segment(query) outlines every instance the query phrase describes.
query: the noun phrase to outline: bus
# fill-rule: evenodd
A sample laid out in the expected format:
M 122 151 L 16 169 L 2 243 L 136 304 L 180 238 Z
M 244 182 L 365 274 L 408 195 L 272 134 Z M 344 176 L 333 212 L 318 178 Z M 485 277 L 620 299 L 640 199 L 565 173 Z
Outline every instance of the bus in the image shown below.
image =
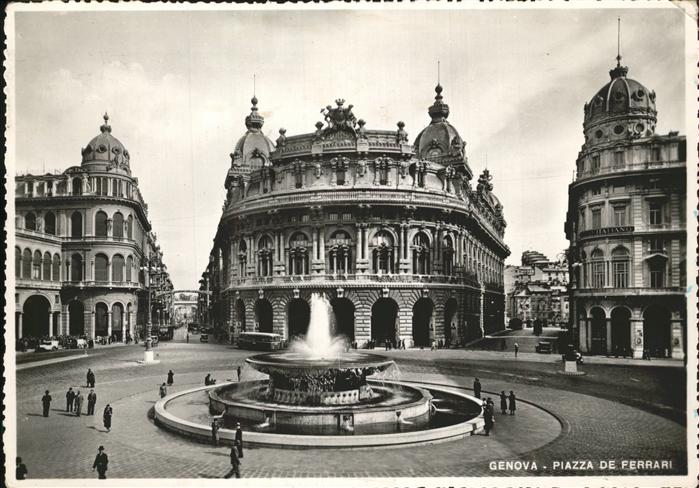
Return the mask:
M 281 349 L 284 347 L 284 340 L 280 334 L 255 332 L 242 332 L 238 337 L 238 348 L 243 349 L 270 350 L 271 351 Z

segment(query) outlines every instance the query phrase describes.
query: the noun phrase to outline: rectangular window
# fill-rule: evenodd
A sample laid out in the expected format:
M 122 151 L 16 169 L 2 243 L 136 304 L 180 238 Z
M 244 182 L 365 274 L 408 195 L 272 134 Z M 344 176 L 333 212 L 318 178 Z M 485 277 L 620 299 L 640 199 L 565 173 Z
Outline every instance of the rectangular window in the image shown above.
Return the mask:
M 302 216 L 301 221 L 304 222 L 309 222 L 310 220 L 310 216 L 307 214 L 303 215 Z
M 329 219 L 332 220 L 338 220 L 338 214 L 336 213 L 330 213 L 329 215 Z
M 352 214 L 350 213 L 344 213 L 342 217 L 342 220 L 347 221 L 351 221 L 352 219 Z
M 388 168 L 381 168 L 379 169 L 380 179 L 380 184 L 383 185 L 387 185 L 388 183 Z
M 601 208 L 596 208 L 592 210 L 592 229 L 597 229 L 601 228 Z
M 27 182 L 26 185 L 26 193 L 30 195 L 33 194 L 33 190 L 34 186 L 33 182 Z
M 613 261 L 613 267 L 614 287 L 619 288 L 626 288 L 628 285 L 628 261 L 625 260 L 621 261 Z
M 613 218 L 614 218 L 613 225 L 618 227 L 626 225 L 626 206 L 617 205 L 612 208 L 614 213 Z
M 661 161 L 661 151 L 660 147 L 652 147 L 651 150 L 651 161 L 655 162 L 656 161 Z
M 593 288 L 603 288 L 605 285 L 605 263 L 602 261 L 592 262 Z
M 601 194 L 601 187 L 595 187 L 597 188 L 593 188 L 591 193 L 592 193 L 593 196 L 596 196 Z
M 591 168 L 592 172 L 598 172 L 600 168 L 600 156 L 598 155 L 593 155 L 592 157 Z
M 338 169 L 336 173 L 336 184 L 339 185 L 345 185 L 345 174 L 346 174 L 344 169 Z
M 664 266 L 662 266 L 657 263 L 650 266 L 650 286 L 653 288 L 662 288 L 664 285 Z
M 619 167 L 623 167 L 625 164 L 625 153 L 622 151 L 616 151 L 614 154 L 614 166 L 618 168 Z
M 652 238 L 649 242 L 649 251 L 652 252 L 663 252 L 664 250 L 664 242 L 662 238 Z
M 659 202 L 649 202 L 649 221 L 650 225 L 662 225 L 662 204 Z

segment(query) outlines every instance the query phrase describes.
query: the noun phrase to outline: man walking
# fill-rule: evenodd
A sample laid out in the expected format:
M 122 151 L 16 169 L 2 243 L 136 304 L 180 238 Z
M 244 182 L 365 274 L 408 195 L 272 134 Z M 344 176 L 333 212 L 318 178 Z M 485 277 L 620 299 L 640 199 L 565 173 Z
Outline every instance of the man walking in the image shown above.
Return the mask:
M 516 399 L 515 395 L 513 391 L 510 391 L 509 398 L 509 405 L 510 415 L 515 415 L 516 405 Z
M 43 416 L 48 418 L 49 414 L 50 404 L 52 400 L 52 398 L 49 393 L 49 390 L 45 390 L 45 394 L 42 398 L 43 412 Z
M 237 447 L 238 453 L 238 457 L 242 459 L 243 457 L 243 432 L 241 428 L 241 425 L 238 421 L 236 425 L 235 440 L 235 444 Z
M 165 398 L 163 397 L 167 396 L 167 388 L 165 383 L 162 383 L 162 384 L 159 389 L 160 397 L 161 398 Z
M 484 426 L 485 432 L 485 436 L 489 436 L 489 433 L 492 429 L 494 421 L 492 404 L 487 402 L 486 403 L 484 409 L 484 419 L 485 423 Z
M 517 358 L 519 349 L 519 346 L 517 342 L 515 342 L 514 345 L 515 358 Z
M 500 398 L 500 404 L 501 412 L 504 416 L 507 412 L 507 396 L 505 392 L 506 391 L 501 391 Z
M 478 378 L 475 378 L 473 385 L 474 394 L 476 398 L 481 398 L 481 384 Z
M 72 389 L 72 387 L 69 387 L 69 389 L 66 394 L 66 412 L 72 412 L 73 410 L 75 396 L 75 392 Z
M 241 478 L 240 471 L 240 461 L 238 457 L 237 447 L 235 444 L 231 447 L 230 456 L 231 470 L 223 478 L 230 478 L 235 474 L 235 478 Z
M 75 402 L 75 410 L 76 416 L 80 417 L 81 416 L 83 401 L 83 397 L 80 392 L 81 391 L 77 390 L 74 402 Z
M 87 397 L 87 415 L 94 415 L 94 413 L 97 397 L 96 393 L 92 390 L 91 390 Z
M 103 423 L 104 427 L 108 430 L 106 431 L 110 433 L 112 420 L 113 411 L 112 407 L 108 404 L 107 404 L 104 410 L 103 415 Z
M 237 366 L 237 374 L 238 382 L 242 381 L 241 380 L 241 367 L 239 366 Z
M 94 388 L 95 384 L 95 376 L 91 369 L 89 367 L 86 375 L 87 381 L 87 386 L 91 388 Z
M 95 458 L 92 469 L 93 471 L 97 470 L 98 474 L 98 479 L 107 479 L 106 474 L 108 463 L 108 457 L 104 450 L 104 446 L 99 446 L 98 453 Z
M 218 431 L 219 431 L 218 417 L 214 417 L 211 424 L 212 442 L 215 447 L 218 447 L 219 443 L 219 435 Z
M 167 385 L 169 386 L 173 385 L 174 381 L 174 374 L 172 370 L 169 370 L 168 374 L 167 375 Z

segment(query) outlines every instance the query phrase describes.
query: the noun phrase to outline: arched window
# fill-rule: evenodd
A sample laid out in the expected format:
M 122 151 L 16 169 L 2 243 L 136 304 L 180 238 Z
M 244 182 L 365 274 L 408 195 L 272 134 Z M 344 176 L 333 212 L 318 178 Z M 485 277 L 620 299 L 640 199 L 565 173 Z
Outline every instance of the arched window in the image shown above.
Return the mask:
M 373 252 L 372 250 L 373 266 L 373 272 L 379 274 L 390 273 L 394 273 L 393 260 L 393 245 L 394 243 L 392 235 L 386 231 L 379 231 L 374 236 L 372 240 Z
M 72 194 L 75 195 L 82 195 L 82 182 L 81 178 L 77 177 L 74 177 L 72 181 Z
M 41 253 L 37 249 L 34 253 L 32 265 L 32 279 L 37 280 L 41 280 L 41 269 L 42 257 Z
M 107 214 L 102 211 L 97 211 L 95 218 L 95 236 L 100 237 L 107 237 Z
M 22 252 L 20 248 L 19 247 L 15 247 L 15 277 L 20 279 L 21 275 L 22 257 Z
M 592 266 L 592 288 L 603 288 L 605 285 L 605 267 L 604 256 L 603 252 L 599 249 L 595 249 L 591 254 Z
M 81 255 L 76 253 L 71 256 L 70 263 L 70 280 L 76 282 L 83 281 L 83 260 Z
M 124 230 L 124 221 L 123 216 L 120 212 L 116 212 L 113 217 L 113 237 L 118 238 L 123 238 Z
M 330 236 L 328 253 L 330 260 L 330 270 L 333 274 L 342 273 L 346 274 L 350 272 L 352 262 L 351 255 L 352 241 L 350 236 L 347 232 L 339 230 L 341 231 L 336 231 Z
M 124 260 L 123 256 L 117 254 L 113 256 L 112 263 L 112 281 L 119 282 L 124 282 Z
M 31 279 L 32 275 L 32 253 L 30 249 L 26 248 L 23 252 L 22 259 L 22 279 Z
M 52 276 L 52 280 L 55 281 L 60 281 L 60 258 L 59 254 L 54 254 L 53 258 L 52 269 L 53 273 Z
M 617 247 L 612 252 L 612 263 L 613 285 L 616 288 L 625 288 L 629 286 L 629 251 L 623 247 Z
M 430 241 L 426 234 L 422 232 L 418 232 L 414 237 L 412 242 L 413 254 L 413 274 L 430 274 Z
M 108 259 L 106 255 L 102 254 L 97 254 L 95 257 L 95 281 L 109 281 L 108 268 Z
M 43 257 L 42 266 L 42 279 L 47 281 L 51 281 L 52 259 L 50 253 L 45 252 Z
M 444 275 L 452 275 L 453 273 L 454 250 L 452 236 L 445 236 L 442 243 L 443 245 L 442 250 L 443 272 Z
M 238 265 L 239 277 L 246 277 L 247 257 L 247 245 L 244 239 L 241 239 L 239 244 L 238 261 Z
M 80 238 L 83 234 L 83 222 L 82 213 L 75 211 L 71 216 L 71 236 L 75 238 Z
M 258 276 L 271 276 L 273 273 L 273 257 L 274 251 L 272 238 L 266 235 L 259 240 L 257 253 L 258 257 Z
M 126 263 L 126 274 L 125 272 L 127 282 L 131 282 L 132 278 L 133 258 L 130 254 L 127 258 Z
M 298 232 L 292 235 L 289 244 L 289 274 L 294 275 L 305 275 L 309 273 L 308 238 L 305 234 Z
M 129 215 L 127 219 L 127 238 L 132 240 L 133 236 L 133 216 Z
M 44 217 L 44 230 L 47 234 L 56 235 L 56 215 L 52 212 L 47 212 Z
M 36 231 L 36 216 L 34 213 L 30 212 L 26 214 L 25 219 L 25 229 L 32 230 Z

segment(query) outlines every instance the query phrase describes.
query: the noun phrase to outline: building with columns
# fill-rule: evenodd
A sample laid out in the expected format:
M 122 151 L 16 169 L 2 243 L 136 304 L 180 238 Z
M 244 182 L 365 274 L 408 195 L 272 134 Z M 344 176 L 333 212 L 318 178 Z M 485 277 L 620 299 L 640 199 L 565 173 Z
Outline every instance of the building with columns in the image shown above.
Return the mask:
M 568 254 L 571 274 L 571 327 L 582 351 L 591 354 L 629 355 L 639 358 L 645 353 L 658 357 L 684 358 L 686 338 L 686 138 L 673 131 L 663 135 L 655 133 L 657 117 L 655 92 L 627 77 L 628 68 L 618 63 L 610 72 L 611 80 L 598 91 L 584 107 L 584 143 L 578 156 L 576 177 L 569 187 L 569 202 L 565 230 L 570 246 Z
M 111 336 L 118 340 L 131 336 L 146 322 L 148 306 L 148 274 L 140 270 L 144 257 L 151 256 L 161 264 L 160 274 L 153 276 L 151 290 L 172 288 L 162 260 L 162 254 L 148 218 L 147 209 L 138 187 L 138 180 L 131 174 L 129 152 L 112 134 L 107 114 L 99 132 L 82 150 L 82 163 L 59 173 L 36 175 L 27 174 L 15 177 L 16 236 L 15 259 L 15 329 L 17 338 L 68 335 L 89 337 Z M 151 301 L 156 307 L 157 298 Z
M 503 270 L 509 250 L 504 241 L 505 221 L 501 204 L 493 192 L 492 177 L 486 168 L 471 188 L 472 170 L 465 155 L 465 142 L 448 120 L 449 108 L 443 99 L 441 86 L 437 86 L 435 100 L 428 110 L 431 121 L 410 145 L 404 123 L 398 121 L 396 130 L 373 130 L 354 115 L 354 107 L 341 99 L 323 109 L 325 122 L 317 122 L 313 133 L 290 136 L 281 128 L 275 144 L 262 133 L 264 121 L 253 97 L 251 113 L 245 120 L 247 131 L 236 144 L 225 183 L 227 196 L 207 267 L 200 282 L 208 303 L 210 321 L 233 340 L 242 331 L 276 332 L 287 338 L 304 334 L 308 325 L 310 294 L 323 292 L 333 304 L 335 331 L 362 346 L 369 341 L 405 341 L 407 346 L 427 346 L 434 340 L 452 344 L 463 343 L 504 328 Z

